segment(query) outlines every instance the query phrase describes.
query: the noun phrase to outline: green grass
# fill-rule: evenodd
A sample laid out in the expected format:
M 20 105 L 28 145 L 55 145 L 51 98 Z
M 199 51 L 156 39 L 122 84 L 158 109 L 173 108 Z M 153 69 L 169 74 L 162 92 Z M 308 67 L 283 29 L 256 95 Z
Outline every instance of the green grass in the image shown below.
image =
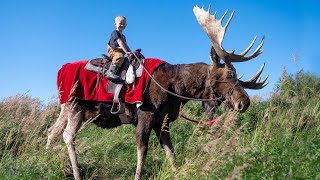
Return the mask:
M 253 100 L 249 109 L 243 114 L 228 113 L 217 124 L 210 126 L 196 125 L 180 118 L 169 126 L 175 148 L 177 171 L 173 172 L 170 165 L 153 131 L 149 143 L 149 149 L 142 179 L 275 179 L 320 179 L 320 79 L 315 76 L 299 72 L 296 76 L 287 76 L 288 81 L 282 80 L 268 100 Z M 53 102 L 48 105 L 43 105 L 38 99 L 23 95 L 19 95 L 0 100 L 0 179 L 73 179 L 66 147 L 61 137 L 50 151 L 45 151 L 47 129 L 55 120 L 59 113 L 59 106 L 57 102 Z M 136 161 L 135 128 L 131 125 L 124 125 L 114 129 L 104 130 L 90 123 L 77 134 L 76 145 L 80 168 L 84 179 L 134 179 Z M 183 114 L 194 119 L 202 120 L 206 119 L 200 104 L 191 101 L 183 109 Z

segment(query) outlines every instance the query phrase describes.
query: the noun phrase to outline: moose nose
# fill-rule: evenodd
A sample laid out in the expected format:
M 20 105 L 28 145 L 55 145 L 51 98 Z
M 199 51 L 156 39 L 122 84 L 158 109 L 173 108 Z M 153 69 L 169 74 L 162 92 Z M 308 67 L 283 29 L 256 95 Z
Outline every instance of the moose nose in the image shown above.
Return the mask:
M 239 103 L 238 101 L 235 105 L 235 110 L 241 112 L 243 112 L 244 108 L 243 102 L 241 100 Z

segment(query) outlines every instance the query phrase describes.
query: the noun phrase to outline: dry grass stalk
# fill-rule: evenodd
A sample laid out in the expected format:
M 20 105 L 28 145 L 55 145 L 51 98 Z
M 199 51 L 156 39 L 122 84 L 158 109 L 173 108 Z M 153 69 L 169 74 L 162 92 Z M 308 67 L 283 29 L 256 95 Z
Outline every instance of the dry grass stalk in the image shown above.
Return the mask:
M 36 98 L 32 98 L 26 95 L 16 95 L 2 100 L 0 103 L 0 111 L 3 119 L 8 121 L 1 129 L 8 131 L 8 135 L 4 136 L 7 137 L 6 148 L 11 150 L 9 151 L 16 155 L 21 154 L 31 148 L 33 149 L 40 147 L 42 142 L 44 142 L 48 121 L 53 120 L 57 113 L 57 104 L 53 103 L 45 107 L 44 104 Z
M 158 137 L 160 137 L 162 132 L 168 132 L 169 134 L 169 124 L 168 119 L 169 121 L 168 114 L 166 114 L 164 118 L 164 120 L 161 127 L 160 136 Z
M 228 163 L 225 161 L 231 162 L 233 161 L 232 156 L 237 155 L 242 156 L 253 149 L 249 148 L 243 148 L 239 147 L 238 141 L 239 137 L 244 126 L 237 128 L 233 133 L 229 139 L 228 136 L 228 132 L 232 131 L 235 125 L 235 121 L 234 121 L 237 117 L 237 113 L 229 112 L 225 117 L 223 122 L 218 123 L 211 128 L 207 136 L 210 140 L 210 143 L 205 146 L 203 150 L 208 153 L 208 158 L 202 170 L 201 175 L 207 175 L 213 169 L 217 169 L 223 164 Z M 241 170 L 248 166 L 245 164 L 240 166 L 236 166 L 232 172 L 230 173 L 229 178 L 233 178 L 241 179 Z M 224 157 L 229 157 L 227 159 Z
M 78 133 L 83 129 L 89 125 L 90 123 L 94 121 L 102 115 L 100 114 L 98 114 L 98 115 L 94 117 L 89 119 L 83 123 L 82 124 L 80 128 L 77 133 Z
M 248 164 L 244 164 L 240 166 L 235 166 L 233 170 L 226 179 L 228 180 L 232 180 L 236 179 L 238 180 L 242 180 L 241 173 L 242 170 L 248 167 Z
M 70 91 L 69 97 L 72 97 L 73 96 L 76 89 L 78 85 L 79 81 L 80 80 L 77 80 Z

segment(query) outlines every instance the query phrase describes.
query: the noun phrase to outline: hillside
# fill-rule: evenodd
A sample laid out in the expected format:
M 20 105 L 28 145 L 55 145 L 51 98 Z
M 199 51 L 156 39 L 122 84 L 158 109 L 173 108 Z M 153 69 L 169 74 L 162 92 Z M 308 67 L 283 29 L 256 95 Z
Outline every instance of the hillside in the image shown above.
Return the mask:
M 212 126 L 199 125 L 186 121 L 182 118 L 171 124 L 171 132 L 176 154 L 177 171 L 173 173 L 153 131 L 149 143 L 149 150 L 144 171 L 143 179 L 287 179 L 320 179 L 320 78 L 314 75 L 300 71 L 293 75 L 288 75 L 285 71 L 270 97 L 266 100 L 253 96 L 250 108 L 243 114 L 228 112 L 221 121 Z M 45 149 L 47 128 L 55 121 L 59 113 L 59 102 L 52 102 L 46 105 L 42 104 L 38 99 L 24 95 L 13 96 L 0 100 L 0 179 L 72 179 L 72 176 L 66 147 L 61 139 L 54 143 L 54 148 L 46 153 Z M 104 130 L 92 124 L 84 124 L 77 136 L 76 145 L 81 171 L 84 179 L 133 179 L 136 163 L 135 128 L 131 125 L 124 125 L 114 129 Z M 183 109 L 183 114 L 194 119 L 207 120 L 199 103 L 189 102 Z M 222 109 L 218 109 L 217 114 L 222 112 Z

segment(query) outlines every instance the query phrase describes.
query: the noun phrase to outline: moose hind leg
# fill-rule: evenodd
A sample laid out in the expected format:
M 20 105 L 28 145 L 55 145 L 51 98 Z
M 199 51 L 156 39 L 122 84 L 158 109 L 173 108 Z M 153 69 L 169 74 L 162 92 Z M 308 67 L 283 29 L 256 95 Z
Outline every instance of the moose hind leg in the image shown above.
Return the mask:
M 152 128 L 151 125 L 153 118 L 153 114 L 150 112 L 146 112 L 140 111 L 138 115 L 139 118 L 136 131 L 136 135 L 137 153 L 137 165 L 136 169 L 135 180 L 140 180 L 142 175 L 142 172 L 146 157 L 148 149 L 148 144 L 150 133 Z
M 70 112 L 68 112 L 68 121 L 65 129 L 63 133 L 63 139 L 67 146 L 68 152 L 72 167 L 75 180 L 80 180 L 81 178 L 76 155 L 75 146 L 74 142 L 76 134 L 80 127 L 84 117 L 84 112 L 81 107 L 82 106 L 76 105 L 74 107 L 70 109 Z
M 174 148 L 172 144 L 171 138 L 169 130 L 169 123 L 165 121 L 164 121 L 162 125 L 161 124 L 157 126 L 154 127 L 154 132 L 155 130 L 156 136 L 157 136 L 162 148 L 164 149 L 166 156 L 170 162 L 173 171 L 176 171 L 175 161 L 175 157 Z
M 46 149 L 48 150 L 50 147 L 51 142 L 63 133 L 64 128 L 66 127 L 67 121 L 67 111 L 65 109 L 65 104 L 62 104 L 61 106 L 61 110 L 58 118 L 54 124 L 48 129 L 48 136 L 47 140 Z

